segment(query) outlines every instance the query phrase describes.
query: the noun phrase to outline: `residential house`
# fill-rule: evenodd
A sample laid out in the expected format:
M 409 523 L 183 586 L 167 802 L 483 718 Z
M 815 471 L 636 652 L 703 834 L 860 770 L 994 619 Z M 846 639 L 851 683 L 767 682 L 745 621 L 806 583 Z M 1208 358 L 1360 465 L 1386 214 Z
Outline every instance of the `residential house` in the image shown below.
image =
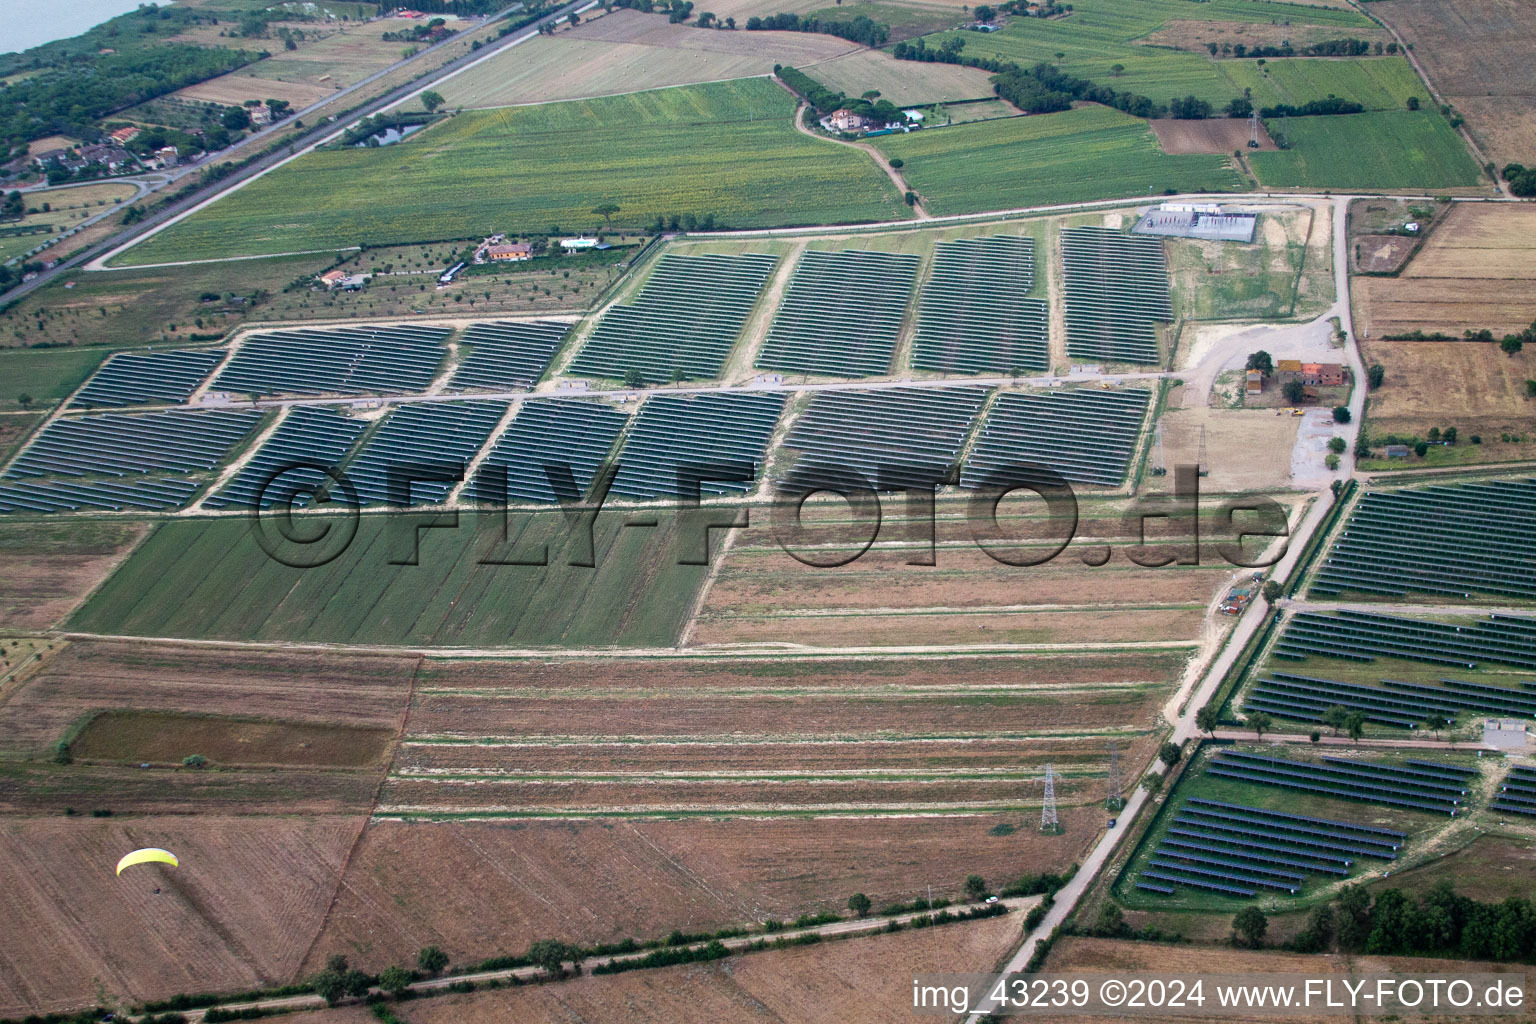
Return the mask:
M 827 120 L 833 130 L 851 132 L 863 129 L 866 123 L 865 119 L 861 116 L 848 109 L 840 109 L 831 114 Z
M 109 137 L 111 141 L 120 146 L 124 146 L 141 134 L 141 129 L 133 126 L 127 126 L 109 133 Z
M 328 289 L 333 289 L 343 284 L 348 275 L 343 271 L 336 269 L 319 275 L 318 280 L 322 284 Z
M 532 260 L 532 246 L 524 242 L 489 246 L 485 251 L 485 256 L 492 262 L 518 262 Z

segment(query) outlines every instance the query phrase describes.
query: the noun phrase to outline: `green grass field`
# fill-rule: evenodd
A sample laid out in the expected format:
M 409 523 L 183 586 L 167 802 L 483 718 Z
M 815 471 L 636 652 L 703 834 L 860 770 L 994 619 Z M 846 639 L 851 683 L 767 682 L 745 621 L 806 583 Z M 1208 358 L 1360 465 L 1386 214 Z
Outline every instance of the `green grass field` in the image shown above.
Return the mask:
M 1367 110 L 1404 110 L 1410 96 L 1428 102 L 1428 92 L 1406 59 L 1401 57 L 1370 57 L 1345 59 L 1296 58 L 1269 60 L 1261 64 L 1255 60 L 1222 60 L 1217 65 L 1230 86 L 1227 96 L 1237 96 L 1248 88 L 1257 107 L 1279 104 L 1297 105 L 1332 95 L 1362 104 Z
M 291 569 L 264 553 L 246 517 L 165 521 L 74 617 L 72 628 L 114 634 L 255 640 L 450 646 L 654 646 L 674 644 L 707 572 L 703 566 L 678 566 L 676 520 L 659 512 L 660 527 L 625 527 L 623 513 L 603 513 L 595 527 L 596 568 L 570 566 L 570 543 L 559 512 L 512 516 L 505 547 L 499 514 L 463 515 L 459 529 L 422 530 L 418 565 L 389 564 L 409 555 L 411 530 L 393 516 L 363 515 L 351 544 L 334 560 L 316 569 Z M 548 544 L 550 566 L 487 564 L 484 559 L 529 558 L 529 550 Z
M 970 123 L 878 139 L 877 144 L 886 156 L 904 159 L 903 174 L 933 214 L 950 214 L 1117 197 L 1137 197 L 1172 189 L 1183 191 L 1221 191 L 1241 188 L 1241 179 L 1222 156 L 1169 156 L 1161 151 L 1145 122 L 1104 107 L 1092 106 L 1059 113 Z
M 21 408 L 20 396 L 30 396 L 32 407 L 47 407 L 67 397 L 113 350 L 106 348 L 0 349 L 0 380 L 5 381 L 5 391 L 0 394 L 0 408 L 12 409 Z
M 1173 20 L 1230 21 L 1262 24 L 1289 23 L 1338 27 L 1338 36 L 1350 36 L 1351 30 L 1371 28 L 1371 22 L 1354 11 L 1257 0 L 1214 0 L 1204 3 L 1189 3 L 1184 0 L 1081 0 L 1068 17 L 1056 19 L 1013 18 L 1002 31 L 990 34 L 967 32 L 941 34 L 928 39 L 928 46 L 938 45 L 951 34 L 964 38 L 966 55 L 994 57 L 1027 65 L 1042 61 L 1058 64 L 1067 72 L 1164 102 L 1174 97 L 1194 94 L 1215 103 L 1222 103 L 1243 91 L 1223 75 L 1224 64 L 1252 62 L 1216 62 L 1204 54 L 1143 45 L 1136 41 Z M 1117 76 L 1111 72 L 1116 63 L 1125 69 Z
M 1290 149 L 1249 153 L 1248 160 L 1264 186 L 1326 188 L 1423 188 L 1476 187 L 1483 177 L 1458 135 L 1438 112 L 1397 110 L 1342 116 L 1275 119 L 1266 123 L 1271 134 L 1283 136 Z
M 602 223 L 591 209 L 610 202 L 621 207 L 612 224 L 621 227 L 646 226 L 659 214 L 710 214 L 731 227 L 899 219 L 906 211 L 889 180 L 864 153 L 801 136 L 793 126 L 794 100 L 785 90 L 763 78 L 536 106 L 465 112 L 392 147 L 319 151 L 288 164 L 124 254 L 127 263 L 285 252 L 357 244 L 375 245 L 506 232 L 590 229 Z

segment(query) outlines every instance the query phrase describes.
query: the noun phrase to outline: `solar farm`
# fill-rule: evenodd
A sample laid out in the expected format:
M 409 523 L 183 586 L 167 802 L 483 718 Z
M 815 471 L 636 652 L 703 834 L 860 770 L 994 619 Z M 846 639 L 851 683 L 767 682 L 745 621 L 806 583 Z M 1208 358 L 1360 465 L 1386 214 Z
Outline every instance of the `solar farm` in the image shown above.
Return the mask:
M 1150 366 L 1162 363 L 1155 323 L 1173 319 L 1163 241 L 1149 236 L 1136 236 L 1098 227 L 1065 228 L 1061 235 L 1066 311 L 1067 349 L 1071 358 Z
M 1536 549 L 1530 542 L 1536 530 L 1536 479 L 1516 482 L 1488 481 L 1393 491 L 1369 491 L 1360 498 L 1310 586 L 1314 597 L 1354 593 L 1401 597 L 1413 592 L 1467 599 L 1480 595 L 1527 600 L 1536 599 Z
M 0 512 L 116 511 L 173 509 L 182 506 L 207 482 L 200 477 L 224 462 L 264 416 L 255 410 L 174 410 L 149 413 L 102 413 L 56 419 L 48 424 L 17 457 L 0 479 Z
M 936 243 L 930 277 L 922 289 L 911 363 L 915 369 L 944 373 L 989 374 L 1044 370 L 1050 367 L 1047 302 L 1028 297 L 1035 281 L 1034 239 L 1026 236 L 989 236 Z
M 115 354 L 92 375 L 76 394 L 70 405 L 72 409 L 104 408 L 156 404 L 183 404 L 225 357 L 224 349 L 208 349 Z
M 1368 663 L 1379 657 L 1391 657 L 1471 670 L 1486 662 L 1536 670 L 1536 620 L 1497 613 L 1463 624 L 1340 609 L 1333 613 L 1298 612 L 1290 619 L 1274 650 L 1275 657 L 1292 660 L 1318 656 Z
M 326 469 L 339 466 L 354 443 L 368 426 L 366 421 L 350 417 L 328 407 L 300 407 L 292 408 L 274 430 L 231 479 L 201 503 L 203 507 L 213 509 L 267 507 L 286 505 L 305 494 L 312 494 L 332 481 Z
M 605 462 L 629 419 L 627 415 L 602 402 L 576 399 L 549 399 L 520 402 L 515 416 L 484 459 L 467 492 L 475 502 L 492 505 L 576 500 L 586 495 L 600 467 Z M 572 489 L 564 494 L 556 488 L 568 482 Z
M 1431 767 L 1420 764 L 1397 766 L 1326 756 L 1318 763 L 1226 751 L 1214 755 L 1205 769 L 1210 775 L 1288 789 L 1328 798 L 1377 804 L 1402 809 L 1453 816 L 1463 809 L 1468 797 L 1468 772 L 1458 769 Z
M 433 380 L 446 354 L 444 343 L 451 332 L 446 327 L 397 325 L 385 327 L 286 330 L 250 335 L 212 383 L 213 390 L 240 395 L 392 394 L 424 391 Z
M 858 250 L 833 252 L 811 249 L 802 254 L 757 360 L 758 367 L 789 373 L 843 377 L 877 376 L 889 373 L 920 260 L 914 255 Z
M 446 387 L 450 391 L 477 390 L 506 391 L 532 388 L 543 375 L 568 334 L 571 324 L 559 321 L 504 321 L 472 324 L 459 339 L 461 350 L 467 347 Z
M 1138 442 L 1151 393 L 1135 389 L 1120 390 L 1076 389 L 1041 392 L 1009 392 L 1001 394 L 990 410 L 966 466 L 961 485 L 975 488 L 990 480 L 999 482 L 1017 477 L 1022 467 L 1044 466 L 1059 473 L 1071 483 L 1096 487 L 1118 487 L 1124 480 Z
M 889 388 L 816 393 L 795 421 L 783 444 L 785 461 L 775 469 L 781 481 L 796 491 L 865 489 L 894 490 L 909 487 L 930 487 L 953 478 L 964 444 L 990 392 L 988 388 L 962 386 L 945 388 Z
M 1188 797 L 1176 812 L 1160 843 L 1137 876 L 1135 889 L 1166 896 L 1174 895 L 1179 886 L 1248 899 L 1267 889 L 1295 896 L 1311 879 L 1347 878 L 1361 857 L 1388 862 L 1395 860 L 1405 840 L 1406 833 L 1349 822 L 1297 815 L 1220 801 Z
M 389 414 L 369 436 L 344 470 L 362 504 L 415 505 L 444 503 L 509 407 L 505 401 L 482 401 L 407 403 Z
M 1514 765 L 1501 784 L 1498 792 L 1489 805 L 1492 810 L 1532 817 L 1536 817 L 1536 768 L 1524 765 Z
M 776 256 L 759 254 L 686 256 L 668 253 L 664 256 L 632 304 L 615 306 L 605 314 L 570 366 L 570 373 L 618 379 L 637 371 L 648 385 L 679 379 L 711 379 L 719 376 L 777 262 Z
M 695 482 L 703 496 L 749 493 L 760 474 L 766 451 L 785 404 L 785 396 L 777 393 L 709 393 L 696 395 L 655 395 L 640 406 L 623 446 L 610 493 L 616 497 L 637 500 L 690 497 Z

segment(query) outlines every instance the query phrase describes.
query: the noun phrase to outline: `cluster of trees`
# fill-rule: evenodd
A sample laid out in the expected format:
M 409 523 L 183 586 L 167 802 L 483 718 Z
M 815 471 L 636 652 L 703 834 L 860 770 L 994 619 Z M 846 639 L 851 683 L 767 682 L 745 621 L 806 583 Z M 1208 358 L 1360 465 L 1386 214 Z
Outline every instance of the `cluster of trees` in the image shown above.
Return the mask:
M 445 18 L 433 18 L 425 22 L 413 25 L 406 29 L 396 32 L 384 32 L 381 37 L 384 41 L 393 42 L 418 42 L 442 35 L 450 34 L 446 27 Z
M 1373 44 L 1365 40 L 1356 38 L 1340 38 L 1325 41 L 1298 48 L 1287 43 L 1280 46 L 1254 45 L 1208 42 L 1206 46 L 1212 56 L 1232 56 L 1238 58 L 1279 58 L 1299 56 L 1330 57 L 1346 57 L 1363 56 L 1373 52 L 1377 55 L 1398 53 L 1398 45 L 1394 42 L 1385 44 L 1379 41 Z
M 1536 957 L 1536 908 L 1528 898 L 1511 897 L 1499 903 L 1484 903 L 1456 893 L 1449 879 L 1442 879 L 1417 898 L 1398 889 L 1383 889 L 1373 898 L 1361 885 L 1345 887 L 1335 900 L 1313 909 L 1306 926 L 1286 947 L 1299 952 L 1314 953 L 1335 949 L 1378 955 L 1419 955 L 1521 963 Z
M 1536 197 L 1536 168 L 1527 168 L 1521 164 L 1511 163 L 1503 168 L 1502 176 L 1508 184 L 1511 193 L 1516 196 L 1523 197 Z
M 1074 8 L 1072 3 L 1059 4 L 1048 0 L 1042 3 L 1032 4 L 1027 0 L 1007 0 L 999 5 L 999 10 L 1012 15 L 1030 17 L 1047 18 L 1070 13 Z M 978 7 L 978 21 L 988 21 L 992 19 L 980 17 Z
M 1260 116 L 1266 119 L 1274 118 L 1354 114 L 1363 112 L 1365 108 L 1361 103 L 1345 100 L 1331 95 L 1325 99 L 1315 100 L 1299 105 L 1282 104 L 1261 108 Z
M 670 23 L 677 24 L 684 22 L 691 16 L 694 5 L 690 0 L 611 0 L 607 4 L 608 8 L 617 7 L 635 10 L 645 13 L 654 13 L 659 5 L 660 13 L 668 14 Z M 705 15 L 701 14 L 699 21 L 700 27 L 708 27 L 705 23 Z M 714 14 L 708 14 L 709 21 L 714 21 Z M 734 27 L 734 19 L 730 19 L 731 27 Z
M 772 30 L 806 32 L 832 35 L 862 45 L 873 47 L 883 46 L 889 37 L 889 26 L 875 21 L 862 14 L 848 20 L 824 19 L 790 13 L 781 13 L 764 18 L 755 16 L 748 19 L 746 26 L 747 31 Z
M 45 70 L 0 88 L 0 136 L 10 148 L 52 133 L 91 138 L 97 134 L 96 122 L 109 114 L 233 70 L 268 54 L 181 44 L 169 44 L 137 53 L 100 55 L 89 63 L 74 63 Z
M 404 111 L 377 114 L 363 120 L 343 133 L 340 145 L 347 146 L 365 142 L 392 128 L 399 129 L 409 126 L 427 123 L 432 119 L 431 109 L 422 112 Z M 435 97 L 441 103 L 441 97 L 435 93 L 430 92 L 422 94 L 423 104 L 435 108 L 436 104 L 428 104 L 428 96 Z
M 878 91 L 873 90 L 858 98 L 851 99 L 840 91 L 833 90 L 795 68 L 776 64 L 775 73 L 783 83 L 803 98 L 820 113 L 824 114 L 841 109 L 846 109 L 863 118 L 880 123 L 902 122 L 906 119 L 902 111 L 888 100 L 880 99 Z

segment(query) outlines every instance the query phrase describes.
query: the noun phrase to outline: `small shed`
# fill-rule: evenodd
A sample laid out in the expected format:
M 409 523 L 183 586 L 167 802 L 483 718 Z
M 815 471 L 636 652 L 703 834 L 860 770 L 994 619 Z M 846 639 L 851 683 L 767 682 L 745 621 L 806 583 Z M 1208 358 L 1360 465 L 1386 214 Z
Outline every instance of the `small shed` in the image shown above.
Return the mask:
M 1385 446 L 1385 453 L 1387 458 L 1406 458 L 1411 453 L 1408 445 L 1396 444 Z
M 1247 394 L 1258 394 L 1262 393 L 1264 376 L 1261 370 L 1252 369 L 1247 371 L 1245 381 Z

